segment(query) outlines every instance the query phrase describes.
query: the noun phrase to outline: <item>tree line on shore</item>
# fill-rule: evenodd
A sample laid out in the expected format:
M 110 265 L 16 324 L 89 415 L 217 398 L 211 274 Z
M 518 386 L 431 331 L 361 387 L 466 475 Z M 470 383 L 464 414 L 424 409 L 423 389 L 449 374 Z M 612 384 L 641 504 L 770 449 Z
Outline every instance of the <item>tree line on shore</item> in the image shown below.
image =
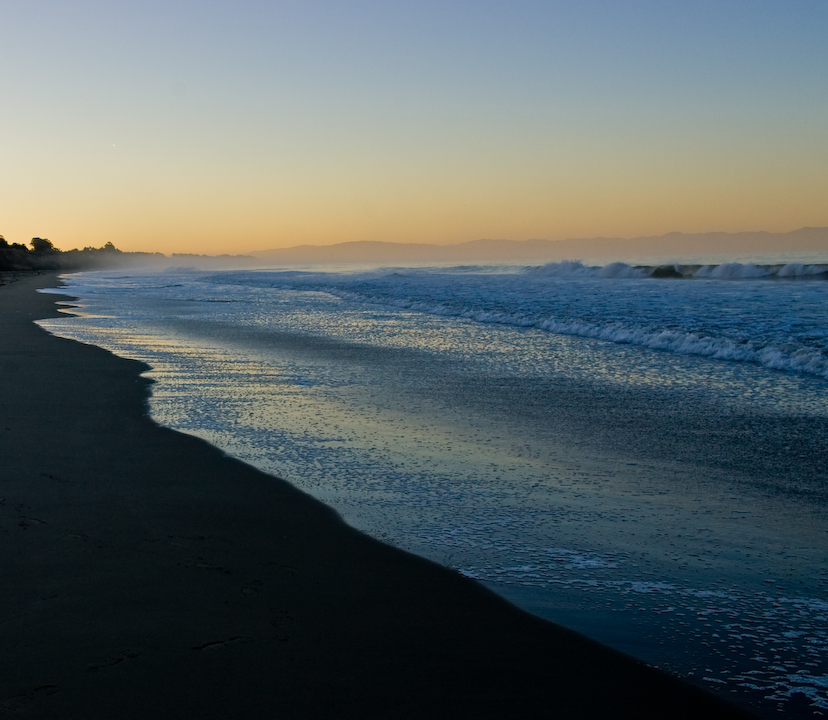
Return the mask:
M 101 248 L 88 247 L 63 251 L 56 248 L 52 242 L 45 238 L 33 237 L 29 247 L 20 243 L 10 243 L 0 234 L 0 271 L 59 271 L 100 269 L 116 267 L 128 264 L 134 264 L 143 260 L 149 261 L 165 257 L 159 253 L 124 252 L 116 248 L 113 243 L 108 242 Z

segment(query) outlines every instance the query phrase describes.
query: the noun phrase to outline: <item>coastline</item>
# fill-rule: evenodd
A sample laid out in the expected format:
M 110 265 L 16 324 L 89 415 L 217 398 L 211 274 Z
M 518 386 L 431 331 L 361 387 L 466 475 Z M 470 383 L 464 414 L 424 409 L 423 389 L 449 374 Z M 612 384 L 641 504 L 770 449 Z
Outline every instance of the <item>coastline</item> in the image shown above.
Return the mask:
M 34 290 L 59 284 L 55 275 L 41 275 L 0 287 L 0 414 L 0 533 L 3 539 L 3 666 L 0 711 L 35 717 L 235 717 L 503 717 L 745 717 L 716 698 L 577 634 L 522 612 L 479 585 L 434 564 L 382 544 L 346 526 L 334 512 L 287 484 L 230 458 L 203 441 L 158 426 L 146 416 L 149 381 L 139 376 L 147 367 L 94 347 L 51 336 L 31 321 L 58 315 L 54 297 Z

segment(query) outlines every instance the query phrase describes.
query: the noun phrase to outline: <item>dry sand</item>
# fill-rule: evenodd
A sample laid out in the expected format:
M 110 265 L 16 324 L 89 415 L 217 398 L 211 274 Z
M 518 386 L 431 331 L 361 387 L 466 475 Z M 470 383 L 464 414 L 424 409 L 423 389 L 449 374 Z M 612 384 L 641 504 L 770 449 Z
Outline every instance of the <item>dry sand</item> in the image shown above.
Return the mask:
M 453 718 L 457 717 L 658 718 L 742 717 L 741 713 L 699 690 L 567 630 L 528 615 L 458 574 L 370 539 L 345 525 L 331 510 L 287 484 L 228 457 L 203 441 L 157 426 L 147 416 L 148 381 L 138 376 L 146 367 L 96 348 L 49 335 L 31 321 L 56 315 L 55 297 L 35 293 L 35 288 L 57 286 L 55 276 L 23 278 L 0 288 L 0 624 L 0 717 L 73 718 Z

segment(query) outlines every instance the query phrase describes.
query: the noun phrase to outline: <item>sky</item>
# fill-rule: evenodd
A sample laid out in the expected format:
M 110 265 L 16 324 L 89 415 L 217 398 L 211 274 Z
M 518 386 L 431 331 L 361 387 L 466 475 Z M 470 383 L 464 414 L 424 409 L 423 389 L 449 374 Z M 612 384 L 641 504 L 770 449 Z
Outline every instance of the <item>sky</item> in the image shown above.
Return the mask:
M 828 224 L 828 4 L 823 0 L 680 2 L 513 0 L 370 1 L 144 0 L 140 3 L 82 0 L 0 0 L 0 234 L 13 243 L 46 236 L 61 250 L 113 242 L 122 251 L 237 253 L 297 245 L 369 240 L 446 244 L 482 238 L 634 237 L 672 232 L 767 230 L 777 232 Z

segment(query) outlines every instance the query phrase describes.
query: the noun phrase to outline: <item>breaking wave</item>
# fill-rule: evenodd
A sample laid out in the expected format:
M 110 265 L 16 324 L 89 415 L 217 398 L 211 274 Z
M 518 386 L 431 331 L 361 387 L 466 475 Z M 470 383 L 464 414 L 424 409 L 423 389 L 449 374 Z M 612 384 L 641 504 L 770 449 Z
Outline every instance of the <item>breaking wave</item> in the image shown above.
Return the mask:
M 817 279 L 828 280 L 828 265 L 795 263 L 766 265 L 732 262 L 715 265 L 686 264 L 642 265 L 633 266 L 622 262 L 614 262 L 604 266 L 587 266 L 578 261 L 562 261 L 525 269 L 534 274 L 560 277 L 571 276 L 605 278 L 658 278 L 735 280 L 764 279 Z
M 444 304 L 435 304 L 414 300 L 364 296 L 329 287 L 328 292 L 346 300 L 387 305 L 442 316 L 463 318 L 477 322 L 538 329 L 557 334 L 577 336 L 624 344 L 644 346 L 656 350 L 704 356 L 720 360 L 758 363 L 772 369 L 818 375 L 828 378 L 828 354 L 825 347 L 807 347 L 787 348 L 774 345 L 762 340 L 735 341 L 731 339 L 669 329 L 648 329 L 617 322 L 602 326 L 576 320 L 560 320 L 553 318 L 534 318 L 526 315 L 487 311 L 473 308 L 453 308 Z
M 754 363 L 777 370 L 828 377 L 828 284 L 821 282 L 794 282 L 790 280 L 820 280 L 826 276 L 826 266 L 797 264 L 764 265 L 735 263 L 706 265 L 632 266 L 620 261 L 596 268 L 573 260 L 532 267 L 501 266 L 444 268 L 436 267 L 388 268 L 349 272 L 271 271 L 212 273 L 202 279 L 212 283 L 323 292 L 349 302 L 365 303 L 475 322 L 516 327 L 645 347 L 660 351 L 697 355 L 725 361 Z

